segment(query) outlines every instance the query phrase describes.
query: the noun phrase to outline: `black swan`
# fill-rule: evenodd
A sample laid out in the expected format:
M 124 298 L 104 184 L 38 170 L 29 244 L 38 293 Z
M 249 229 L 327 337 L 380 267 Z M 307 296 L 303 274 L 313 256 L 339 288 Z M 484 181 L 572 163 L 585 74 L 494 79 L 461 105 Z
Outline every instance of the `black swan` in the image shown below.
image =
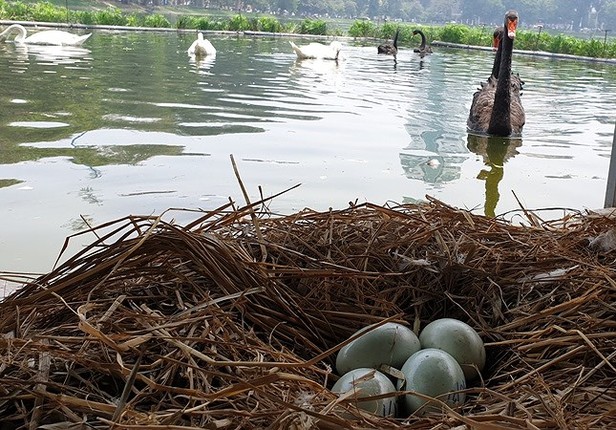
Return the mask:
M 419 34 L 421 38 L 421 42 L 419 47 L 414 49 L 414 52 L 419 53 L 423 56 L 424 55 L 432 53 L 432 48 L 428 45 L 426 43 L 426 39 L 425 35 L 421 30 L 417 29 L 413 31 L 413 36 Z
M 382 44 L 377 47 L 378 50 L 378 54 L 396 55 L 398 51 L 398 45 L 397 45 L 399 33 L 399 28 L 397 28 L 395 33 L 394 38 L 392 43 L 386 43 Z
M 519 19 L 517 11 L 508 11 L 505 16 L 504 29 L 499 48 L 500 60 L 497 68 L 493 68 L 493 75 L 488 80 L 474 95 L 467 123 L 468 131 L 498 136 L 520 135 L 525 122 L 525 116 L 520 97 L 523 83 L 518 76 L 511 77 L 511 65 L 513 46 Z

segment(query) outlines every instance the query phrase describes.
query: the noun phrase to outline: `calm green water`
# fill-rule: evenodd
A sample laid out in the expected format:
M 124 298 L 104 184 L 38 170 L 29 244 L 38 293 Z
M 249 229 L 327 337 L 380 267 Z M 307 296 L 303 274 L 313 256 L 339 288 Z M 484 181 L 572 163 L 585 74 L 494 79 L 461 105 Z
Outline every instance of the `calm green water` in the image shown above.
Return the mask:
M 417 201 L 431 195 L 452 205 L 496 216 L 518 208 L 514 192 L 526 208 L 595 208 L 602 207 L 615 118 L 616 67 L 515 56 L 514 68 L 526 82 L 523 103 L 528 117 L 522 140 L 508 144 L 468 138 L 465 123 L 473 92 L 491 69 L 492 53 L 437 48 L 434 54 L 421 60 L 409 47 L 402 47 L 396 65 L 391 57 L 376 56 L 376 47 L 344 42 L 344 60 L 339 63 L 308 61 L 298 63 L 286 39 L 209 36 L 218 51 L 216 58 L 197 64 L 184 53 L 195 35 L 96 31 L 83 48 L 19 47 L 10 43 L 0 44 L 0 271 L 49 271 L 66 236 L 85 228 L 84 218 L 95 225 L 131 214 L 158 214 L 170 207 L 211 209 L 226 203 L 230 197 L 243 205 L 243 198 L 229 158 L 233 155 L 252 200 L 259 199 L 259 187 L 269 196 L 301 182 L 298 188 L 275 199 L 269 209 L 281 213 L 293 213 L 305 207 L 321 210 L 346 207 L 350 201 L 382 203 Z M 560 217 L 563 211 L 553 211 L 547 216 Z M 188 215 L 173 213 L 178 222 Z

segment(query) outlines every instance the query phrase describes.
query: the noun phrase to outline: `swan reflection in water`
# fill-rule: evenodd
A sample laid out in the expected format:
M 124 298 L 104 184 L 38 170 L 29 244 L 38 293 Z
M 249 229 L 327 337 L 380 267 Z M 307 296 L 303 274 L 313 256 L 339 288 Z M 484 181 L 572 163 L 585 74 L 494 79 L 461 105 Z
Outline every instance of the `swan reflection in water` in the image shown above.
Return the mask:
M 292 63 L 289 69 L 292 78 L 297 81 L 297 85 L 314 90 L 314 88 L 323 88 L 320 86 L 325 85 L 329 88 L 339 85 L 344 76 L 342 72 L 344 69 L 344 61 L 325 61 L 318 59 L 308 59 L 300 60 L 296 59 Z
M 498 186 L 504 175 L 504 164 L 511 158 L 518 154 L 517 150 L 522 144 L 522 140 L 518 138 L 514 139 L 499 137 L 478 136 L 473 134 L 468 134 L 467 146 L 469 150 L 478 155 L 482 156 L 486 168 L 481 170 L 476 178 L 485 181 L 485 199 L 484 212 L 487 217 L 494 218 L 496 209 L 500 196 Z
M 209 73 L 209 70 L 214 66 L 216 59 L 216 54 L 212 54 L 204 57 L 194 56 L 195 55 L 189 56 L 189 64 L 194 67 L 197 73 L 201 74 L 205 74 Z
M 89 58 L 90 50 L 82 47 L 72 46 L 40 45 L 6 44 L 6 49 L 14 50 L 14 57 L 19 61 L 26 61 L 31 58 L 38 63 L 69 64 L 77 63 Z
M 292 68 L 295 70 L 302 70 L 310 72 L 314 72 L 314 74 L 321 75 L 327 75 L 334 74 L 338 73 L 341 68 L 342 64 L 341 60 L 328 61 L 324 61 L 319 59 L 306 59 L 302 60 L 296 59 L 293 64 Z

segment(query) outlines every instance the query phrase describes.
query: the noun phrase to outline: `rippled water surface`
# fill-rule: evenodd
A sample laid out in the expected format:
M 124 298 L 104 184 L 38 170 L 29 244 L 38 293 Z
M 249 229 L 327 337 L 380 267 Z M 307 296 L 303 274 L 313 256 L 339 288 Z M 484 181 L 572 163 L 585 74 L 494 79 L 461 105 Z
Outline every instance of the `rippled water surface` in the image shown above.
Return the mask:
M 516 198 L 527 208 L 599 208 L 603 204 L 615 117 L 616 67 L 609 65 L 515 56 L 513 68 L 526 82 L 523 100 L 527 118 L 523 139 L 506 143 L 467 136 L 465 122 L 474 90 L 491 72 L 492 52 L 440 49 L 422 60 L 408 47 L 402 47 L 396 64 L 391 57 L 376 56 L 376 47 L 344 42 L 344 59 L 339 64 L 309 60 L 298 63 L 286 39 L 208 36 L 218 50 L 216 57 L 197 64 L 184 53 L 195 35 L 168 33 L 129 33 L 96 31 L 83 48 L 23 47 L 0 43 L 0 271 L 49 271 L 66 237 L 84 228 L 132 214 L 158 214 L 170 207 L 214 209 L 232 199 L 243 205 L 242 195 L 229 158 L 232 154 L 252 200 L 277 193 L 301 182 L 301 186 L 274 199 L 268 206 L 277 213 L 293 213 L 307 206 L 317 210 L 346 207 L 350 201 L 382 203 L 418 201 L 430 195 L 452 205 L 495 216 L 519 208 Z

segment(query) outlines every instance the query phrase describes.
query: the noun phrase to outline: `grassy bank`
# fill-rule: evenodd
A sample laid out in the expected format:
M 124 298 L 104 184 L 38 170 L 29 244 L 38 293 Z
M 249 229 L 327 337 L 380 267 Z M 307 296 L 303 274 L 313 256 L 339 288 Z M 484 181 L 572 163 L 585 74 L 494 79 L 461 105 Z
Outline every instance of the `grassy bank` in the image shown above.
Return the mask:
M 442 26 L 420 26 L 411 24 L 386 23 L 379 26 L 369 21 L 355 21 L 349 30 L 349 35 L 355 37 L 392 38 L 396 28 L 400 27 L 400 33 L 399 37 L 402 42 L 409 42 L 412 37 L 412 31 L 417 28 L 421 28 L 429 41 L 435 40 L 466 45 L 491 46 L 493 27 L 472 27 L 460 24 L 449 24 Z M 516 49 L 534 51 L 544 51 L 554 53 L 600 58 L 616 58 L 616 41 L 612 40 L 605 42 L 601 39 L 583 39 L 561 34 L 553 35 L 546 33 L 538 33 L 537 31 L 520 29 L 517 33 L 515 44 Z
M 154 10 L 132 6 L 122 9 L 102 3 L 100 7 L 92 7 L 92 2 L 81 0 L 68 0 L 68 6 L 46 2 L 15 2 L 0 0 L 0 19 L 48 22 L 67 22 L 88 25 L 107 25 L 164 28 L 171 28 L 225 31 L 260 31 L 276 33 L 289 33 L 323 35 L 345 35 L 353 37 L 366 37 L 380 39 L 391 39 L 396 29 L 400 27 L 400 44 L 416 43 L 419 39 L 412 40 L 412 30 L 421 27 L 429 41 L 436 40 L 460 44 L 489 46 L 491 42 L 493 27 L 471 27 L 459 24 L 450 24 L 442 26 L 419 26 L 415 24 L 399 23 L 388 23 L 378 24 L 372 21 L 358 20 L 353 22 L 348 26 L 342 26 L 339 22 L 316 19 L 301 19 L 281 21 L 277 17 L 265 15 L 235 14 L 230 13 L 210 14 L 208 10 L 180 8 L 161 8 Z M 616 41 L 599 39 L 583 39 L 561 34 L 555 35 L 520 29 L 516 41 L 516 49 L 532 50 L 599 58 L 616 58 Z

